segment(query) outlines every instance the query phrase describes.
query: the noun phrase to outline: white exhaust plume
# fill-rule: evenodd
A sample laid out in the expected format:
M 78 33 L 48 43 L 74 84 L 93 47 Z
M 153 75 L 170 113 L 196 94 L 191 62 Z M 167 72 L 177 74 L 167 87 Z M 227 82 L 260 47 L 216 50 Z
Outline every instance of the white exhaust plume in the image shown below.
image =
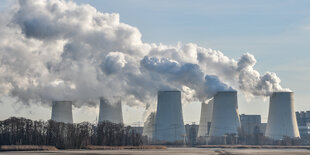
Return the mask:
M 51 118 L 53 121 L 60 122 L 69 123 L 73 123 L 72 108 L 72 102 L 70 101 L 54 101 L 52 104 L 52 114 Z
M 143 132 L 143 136 L 147 136 L 150 141 L 152 141 L 153 136 L 154 138 L 155 130 L 155 122 L 156 114 L 157 113 L 153 112 L 151 113 L 150 113 L 148 117 L 147 118 L 147 119 L 144 124 Z
M 295 113 L 294 102 L 293 92 L 274 92 L 270 98 L 270 102 L 268 118 L 268 122 L 267 124 L 265 136 L 278 140 L 287 137 L 295 138 L 300 137 Z
M 98 98 L 103 97 L 112 103 L 117 103 L 112 96 L 122 96 L 123 103 L 131 106 L 154 105 L 157 91 L 171 89 L 178 90 L 203 102 L 213 96 L 218 91 L 228 91 L 234 89 L 240 90 L 249 95 L 269 95 L 274 91 L 281 91 L 280 80 L 274 73 L 268 73 L 261 75 L 253 68 L 256 62 L 255 57 L 248 53 L 244 54 L 238 61 L 227 57 L 219 51 L 201 47 L 192 43 L 183 45 L 179 44 L 172 46 L 162 44 L 144 43 L 141 39 L 142 35 L 136 27 L 120 22 L 119 14 L 102 13 L 89 5 L 78 5 L 72 1 L 58 0 L 17 0 L 12 3 L 12 8 L 1 13 L 0 20 L 0 96 L 9 96 L 25 104 L 36 103 L 50 103 L 54 100 L 71 100 L 76 107 L 84 105 L 94 106 Z
M 213 107 L 213 99 L 211 99 L 207 104 L 203 103 L 201 103 L 201 113 L 199 126 L 198 131 L 197 137 L 204 137 L 208 135 L 209 135 L 210 127 L 212 119 Z
M 115 123 L 123 123 L 122 106 L 121 100 L 118 101 L 114 104 L 109 103 L 108 99 L 100 98 L 100 99 L 99 118 L 98 123 L 105 121 L 109 121 Z
M 181 92 L 179 91 L 159 91 L 158 94 L 158 99 L 157 110 L 155 120 L 155 140 L 163 142 L 183 142 L 185 134 L 185 129 L 183 119 L 181 100 Z
M 219 92 L 215 95 L 213 100 L 214 100 L 212 117 L 212 121 L 210 131 L 210 137 L 218 137 L 223 136 L 226 134 L 238 134 L 238 130 L 239 130 L 241 126 L 240 121 L 238 109 L 237 92 L 235 91 L 227 91 L 223 92 Z

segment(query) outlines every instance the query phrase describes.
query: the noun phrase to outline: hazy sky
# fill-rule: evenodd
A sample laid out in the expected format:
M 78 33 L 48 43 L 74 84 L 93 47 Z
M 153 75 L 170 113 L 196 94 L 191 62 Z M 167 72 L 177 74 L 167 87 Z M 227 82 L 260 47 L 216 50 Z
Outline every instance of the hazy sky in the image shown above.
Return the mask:
M 276 72 L 282 81 L 282 85 L 289 88 L 295 92 L 295 107 L 297 111 L 306 110 L 310 110 L 310 88 L 310 63 L 309 59 L 310 55 L 310 9 L 309 11 L 310 1 L 306 0 L 302 0 L 296 1 L 292 0 L 274 1 L 267 0 L 255 1 L 222 1 L 194 0 L 196 1 L 180 0 L 159 0 L 155 1 L 145 0 L 73 0 L 79 3 L 87 3 L 93 6 L 102 12 L 115 13 L 119 13 L 121 22 L 137 27 L 142 34 L 142 41 L 149 43 L 161 43 L 174 45 L 180 42 L 185 43 L 192 42 L 204 47 L 222 51 L 225 55 L 237 59 L 244 53 L 248 52 L 254 55 L 257 60 L 255 68 L 262 73 L 269 71 Z M 9 99 L 4 103 L 0 103 L 0 119 L 4 119 L 12 116 L 21 116 L 36 119 L 50 119 L 50 107 L 27 106 L 13 103 Z M 239 112 L 249 114 L 262 114 L 263 121 L 266 121 L 268 110 L 268 100 L 260 97 L 248 102 L 244 98 L 239 92 Z M 95 121 L 98 112 L 98 108 L 89 108 L 85 107 L 82 109 L 74 109 L 74 122 L 89 121 Z M 195 122 L 199 122 L 200 107 L 200 103 L 191 103 L 183 106 L 184 118 L 185 123 Z M 143 120 L 143 108 L 133 108 L 125 106 L 123 109 L 125 123 L 132 124 Z M 0 1 L 0 10 L 6 9 L 7 1 Z

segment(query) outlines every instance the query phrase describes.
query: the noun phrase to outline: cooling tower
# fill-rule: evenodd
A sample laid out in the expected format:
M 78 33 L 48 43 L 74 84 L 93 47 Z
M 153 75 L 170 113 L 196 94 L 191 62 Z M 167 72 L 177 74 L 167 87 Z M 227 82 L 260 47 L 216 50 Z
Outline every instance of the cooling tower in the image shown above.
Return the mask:
M 123 123 L 122 107 L 121 100 L 113 104 L 111 104 L 108 100 L 104 98 L 100 98 L 100 102 L 99 117 L 99 123 L 105 121 L 109 121 L 115 123 Z
M 268 122 L 267 124 L 265 136 L 272 138 L 276 140 L 282 139 L 284 137 L 289 137 L 293 138 L 300 137 L 300 136 L 297 124 L 294 106 L 294 103 L 293 92 L 274 92 L 270 98 L 270 102 L 268 118 Z
M 144 124 L 143 132 L 143 136 L 147 136 L 150 141 L 151 141 L 154 136 L 155 132 L 155 119 L 156 115 L 155 112 L 154 112 L 150 113 L 150 114 Z
M 214 97 L 212 120 L 210 131 L 210 137 L 220 137 L 225 135 L 226 134 L 237 134 L 240 127 L 240 121 L 238 109 L 237 98 L 237 92 L 235 91 L 222 91 L 217 93 Z
M 213 99 L 209 101 L 208 104 L 202 103 L 201 106 L 201 114 L 199 126 L 197 137 L 203 137 L 208 135 L 209 133 L 211 123 L 212 119 L 213 105 Z
M 162 142 L 182 142 L 183 144 L 185 137 L 185 129 L 183 119 L 181 100 L 181 92 L 179 91 L 159 91 L 158 94 L 158 98 L 157 111 L 155 119 L 155 140 Z
M 52 114 L 51 119 L 57 122 L 72 123 L 73 123 L 72 110 L 72 102 L 70 101 L 54 101 L 52 104 Z

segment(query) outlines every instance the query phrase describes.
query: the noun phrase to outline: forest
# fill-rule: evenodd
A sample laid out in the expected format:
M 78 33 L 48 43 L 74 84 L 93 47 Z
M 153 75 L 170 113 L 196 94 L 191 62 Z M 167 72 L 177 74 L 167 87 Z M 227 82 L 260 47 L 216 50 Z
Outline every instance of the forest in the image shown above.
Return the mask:
M 125 126 L 122 124 L 117 124 L 106 121 L 102 122 L 97 125 L 86 122 L 76 124 L 72 124 L 52 121 L 53 120 L 43 121 L 41 120 L 39 121 L 22 118 L 11 117 L 11 118 L 1 121 L 0 122 L 0 145 L 47 145 L 54 146 L 60 149 L 66 149 L 70 148 L 79 149 L 89 145 L 116 146 L 138 146 L 143 144 L 143 138 L 141 134 L 137 133 L 129 126 Z

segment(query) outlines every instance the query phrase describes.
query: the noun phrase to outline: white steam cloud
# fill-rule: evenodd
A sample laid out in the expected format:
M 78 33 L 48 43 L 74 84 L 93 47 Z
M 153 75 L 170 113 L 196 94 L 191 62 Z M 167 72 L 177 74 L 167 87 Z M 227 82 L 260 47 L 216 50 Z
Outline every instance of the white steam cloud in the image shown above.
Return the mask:
M 89 5 L 78 5 L 72 1 L 58 0 L 21 0 L 13 2 L 11 8 L 0 14 L 0 96 L 8 96 L 26 104 L 33 103 L 49 103 L 53 100 L 73 100 L 76 106 L 89 105 L 103 97 L 113 100 L 114 96 L 121 96 L 128 105 L 147 105 L 154 102 L 158 90 L 171 89 L 181 90 L 187 100 L 197 99 L 203 101 L 211 97 L 218 91 L 241 90 L 247 95 L 264 96 L 270 95 L 274 91 L 284 90 L 280 84 L 280 80 L 275 73 L 268 72 L 262 75 L 253 68 L 256 62 L 254 56 L 248 53 L 244 54 L 238 61 L 227 57 L 218 51 L 201 47 L 192 43 L 173 46 L 152 44 L 142 42 L 140 33 L 138 29 L 119 21 L 119 14 L 102 13 Z

